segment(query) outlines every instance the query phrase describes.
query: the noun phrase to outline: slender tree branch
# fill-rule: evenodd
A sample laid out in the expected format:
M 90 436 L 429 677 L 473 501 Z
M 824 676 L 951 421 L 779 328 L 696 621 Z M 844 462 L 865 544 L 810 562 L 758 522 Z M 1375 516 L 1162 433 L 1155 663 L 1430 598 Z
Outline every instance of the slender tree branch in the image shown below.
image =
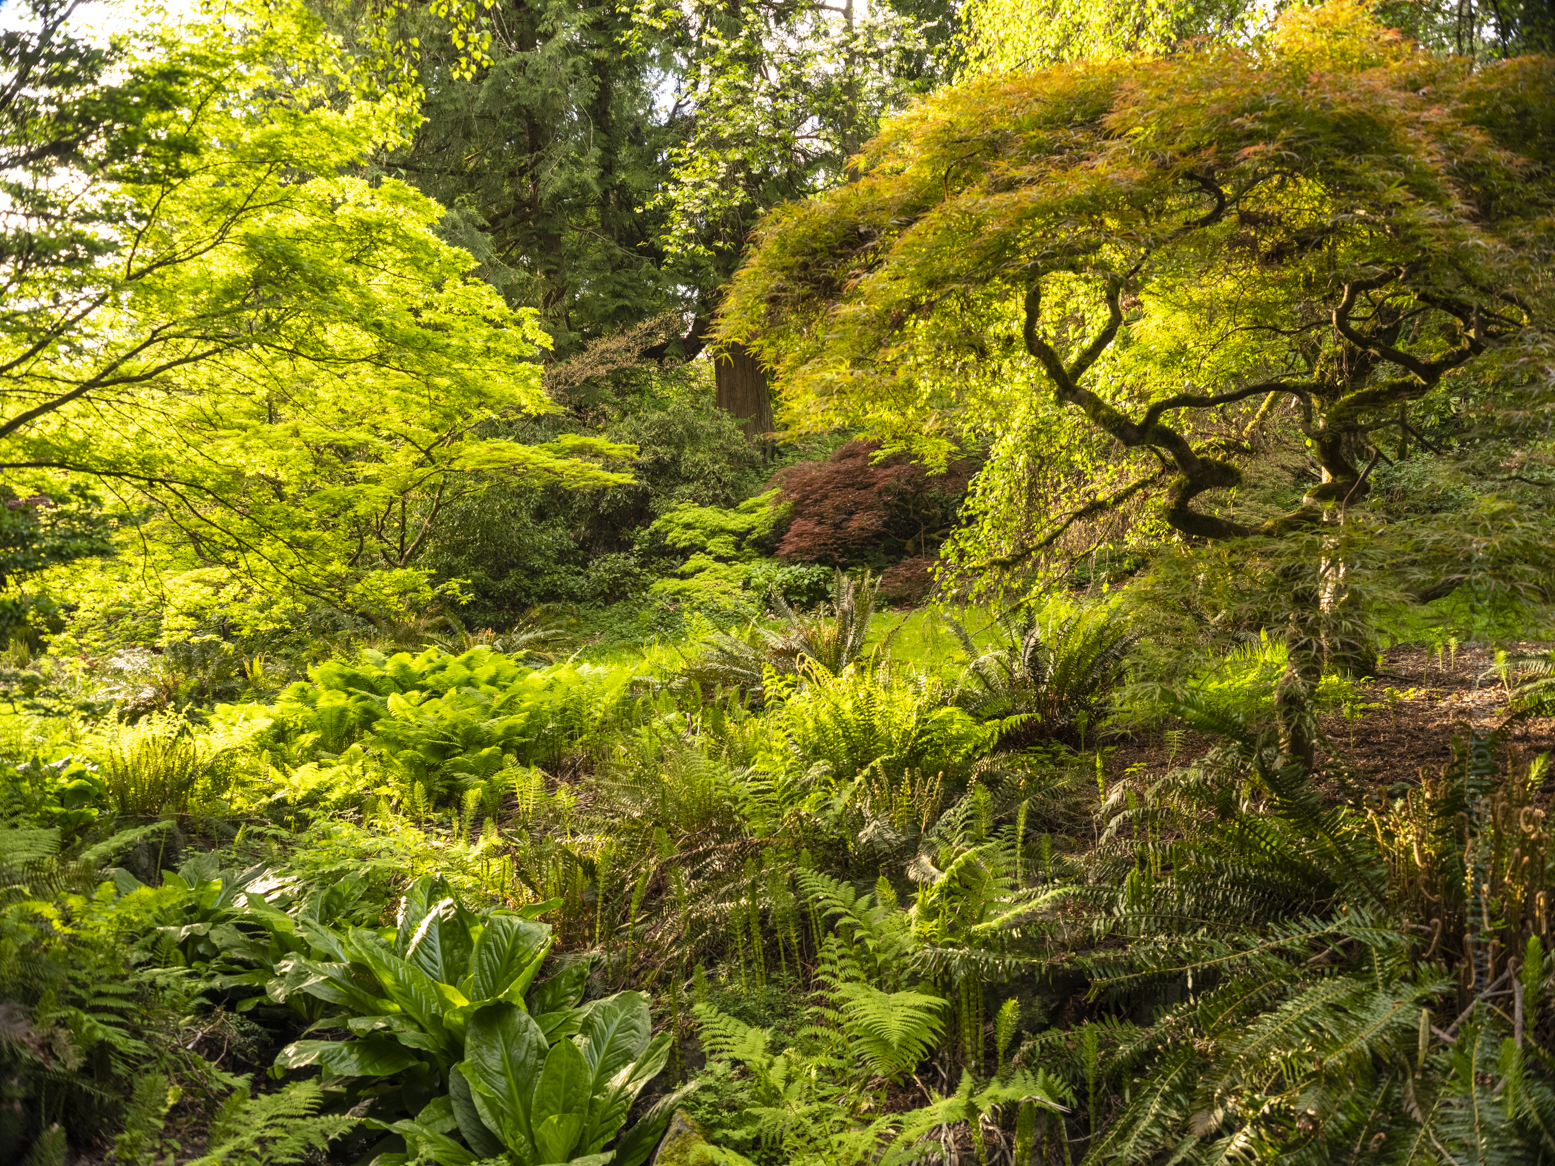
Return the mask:
M 1029 288 L 1024 299 L 1025 316 L 1023 334 L 1027 349 L 1042 364 L 1052 380 L 1059 400 L 1079 407 L 1092 422 L 1126 447 L 1154 447 L 1167 454 L 1179 477 L 1168 494 L 1164 516 L 1171 526 L 1195 538 L 1235 538 L 1251 533 L 1243 524 L 1193 510 L 1192 501 L 1206 490 L 1235 486 L 1241 482 L 1241 472 L 1231 463 L 1201 456 L 1182 434 L 1154 420 L 1148 427 L 1136 424 L 1121 411 L 1078 383 L 1078 377 L 1114 339 L 1122 316 L 1120 302 L 1122 279 L 1112 278 L 1108 287 L 1109 322 L 1071 368 L 1066 368 L 1055 350 L 1042 337 L 1038 326 L 1041 306 L 1040 275 Z
M 1262 393 L 1276 394 L 1283 393 L 1306 397 L 1322 388 L 1315 383 L 1295 384 L 1282 381 L 1263 382 L 1225 393 L 1209 395 L 1178 394 L 1150 405 L 1141 424 L 1142 428 L 1151 428 L 1163 413 L 1176 408 L 1195 408 L 1212 407 L 1237 402 Z
M 1092 501 L 1070 513 L 1058 526 L 1037 542 L 1025 545 L 1008 555 L 984 560 L 986 566 L 1006 568 L 1028 559 L 1051 546 L 1077 522 L 1115 509 L 1152 484 L 1158 482 L 1161 476 L 1159 472 L 1137 480 L 1109 497 Z

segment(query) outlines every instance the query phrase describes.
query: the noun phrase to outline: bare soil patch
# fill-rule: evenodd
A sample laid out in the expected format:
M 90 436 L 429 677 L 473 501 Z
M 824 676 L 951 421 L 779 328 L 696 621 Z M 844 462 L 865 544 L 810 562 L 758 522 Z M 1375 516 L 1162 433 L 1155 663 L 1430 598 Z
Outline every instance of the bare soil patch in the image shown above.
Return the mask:
M 1452 742 L 1474 730 L 1487 734 L 1507 722 L 1508 693 L 1493 669 L 1494 652 L 1480 645 L 1462 645 L 1456 650 L 1439 653 L 1422 647 L 1398 647 L 1387 652 L 1381 673 L 1360 685 L 1362 698 L 1349 712 L 1332 712 L 1319 719 L 1328 747 L 1320 755 L 1320 765 L 1335 771 L 1347 768 L 1354 778 L 1383 792 L 1402 782 L 1417 783 L 1423 774 L 1436 774 L 1452 760 Z M 1158 731 L 1119 739 L 1108 762 L 1109 775 L 1118 775 L 1133 767 L 1148 778 L 1204 755 L 1213 743 L 1211 739 L 1194 733 L 1183 734 L 1174 755 L 1164 734 Z M 1524 762 L 1541 752 L 1555 751 L 1555 717 L 1520 717 L 1505 734 L 1510 750 Z M 1548 646 L 1531 644 L 1518 646 L 1533 652 Z

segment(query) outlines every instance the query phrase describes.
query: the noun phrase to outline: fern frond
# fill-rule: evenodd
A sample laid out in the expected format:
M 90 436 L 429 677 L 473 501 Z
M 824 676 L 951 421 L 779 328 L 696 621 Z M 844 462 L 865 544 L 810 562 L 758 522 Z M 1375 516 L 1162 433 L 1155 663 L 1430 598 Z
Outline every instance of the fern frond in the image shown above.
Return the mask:
M 312 1158 L 359 1123 L 357 1118 L 317 1114 L 324 1092 L 316 1082 L 294 1082 L 273 1093 L 252 1096 L 246 1087 L 233 1092 L 223 1103 L 210 1127 L 206 1153 L 189 1166 L 286 1166 Z
M 885 992 L 863 983 L 840 984 L 835 991 L 845 1002 L 842 1011 L 847 1031 L 858 1052 L 877 1075 L 889 1078 L 910 1070 L 926 1056 L 934 1042 L 943 1034 L 945 1001 L 941 998 L 910 991 Z

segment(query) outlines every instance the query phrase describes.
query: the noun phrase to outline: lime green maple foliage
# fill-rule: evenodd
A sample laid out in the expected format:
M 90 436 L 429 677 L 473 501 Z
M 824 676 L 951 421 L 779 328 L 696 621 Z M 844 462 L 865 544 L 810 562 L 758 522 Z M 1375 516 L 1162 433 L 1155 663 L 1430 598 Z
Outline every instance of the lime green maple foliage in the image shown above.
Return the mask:
M 771 214 L 724 310 L 722 338 L 750 342 L 776 370 L 788 426 L 803 431 L 845 424 L 941 457 L 956 426 L 980 426 L 1006 438 L 1016 426 L 1083 433 L 1082 475 L 1055 492 L 1033 522 L 986 529 L 994 557 L 1033 556 L 1075 524 L 1145 495 L 1164 525 L 1187 537 L 1226 538 L 1291 530 L 1364 501 L 1376 432 L 1399 430 L 1399 408 L 1495 366 L 1508 341 L 1538 330 L 1547 316 L 1548 216 L 1554 191 L 1545 162 L 1555 144 L 1555 61 L 1526 56 L 1479 70 L 1421 53 L 1347 2 L 1287 15 L 1269 38 L 1246 48 L 1204 46 L 1169 60 L 1081 63 L 1024 76 L 983 79 L 942 92 L 893 122 L 869 148 L 861 181 Z M 1257 525 L 1236 520 L 1219 504 L 1242 477 L 1225 412 L 1246 402 L 1294 416 L 1322 478 L 1294 511 Z
M 1139 52 L 1162 53 L 1195 36 L 1244 37 L 1266 20 L 1271 6 L 1237 0 L 1033 0 L 970 0 L 963 13 L 969 70 L 1024 70 L 1070 60 L 1116 57 Z
M 1086 553 L 1124 515 L 1182 542 L 1234 542 L 1244 563 L 1266 558 L 1274 589 L 1306 614 L 1292 624 L 1291 669 L 1308 691 L 1334 636 L 1311 623 L 1343 609 L 1362 540 L 1390 539 L 1384 559 L 1423 597 L 1458 585 L 1473 567 L 1491 587 L 1499 567 L 1474 515 L 1415 530 L 1367 507 L 1372 467 L 1408 446 L 1410 409 L 1454 408 L 1476 384 L 1528 409 L 1540 392 L 1531 366 L 1517 362 L 1549 324 L 1555 60 L 1526 56 L 1479 68 L 1421 51 L 1347 0 L 1285 14 L 1267 37 L 1244 47 L 1200 45 L 1169 59 L 1081 62 L 1023 76 L 986 77 L 942 91 L 892 122 L 866 150 L 860 181 L 771 214 L 723 309 L 721 339 L 749 343 L 774 370 L 786 425 L 801 432 L 846 425 L 931 459 L 944 459 L 959 432 L 980 432 L 994 443 L 990 468 L 976 484 L 957 552 L 978 573 Z M 1281 506 L 1236 509 L 1248 459 L 1273 443 L 1310 468 Z M 1492 496 L 1504 483 L 1486 483 L 1502 529 L 1544 523 L 1549 505 Z
M 498 473 L 579 486 L 628 482 L 600 464 L 631 449 L 583 437 L 537 446 L 481 438 L 483 421 L 546 409 L 537 359 L 549 342 L 530 311 L 511 311 L 491 288 L 471 275 L 472 257 L 435 236 L 442 208 L 401 182 L 371 175 L 366 163 L 380 146 L 405 139 L 415 120 L 414 108 L 394 98 L 352 100 L 358 86 L 338 45 L 300 4 L 209 7 L 194 21 L 148 26 L 129 46 L 131 60 L 153 63 L 158 87 L 145 95 L 134 156 L 76 173 L 80 207 L 114 210 L 96 263 L 19 272 L 0 336 L 0 467 L 13 471 L 94 475 L 142 509 L 142 532 L 172 565 L 241 580 L 248 589 L 370 610 L 396 596 L 425 595 L 416 561 L 446 504 Z

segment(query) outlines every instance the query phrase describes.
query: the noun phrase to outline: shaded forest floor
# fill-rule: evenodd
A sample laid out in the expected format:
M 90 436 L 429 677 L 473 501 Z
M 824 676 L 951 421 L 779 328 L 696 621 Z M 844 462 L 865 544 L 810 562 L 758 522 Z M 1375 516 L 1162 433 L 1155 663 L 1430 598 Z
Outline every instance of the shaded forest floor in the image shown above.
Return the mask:
M 1436 774 L 1451 761 L 1453 740 L 1474 728 L 1485 734 L 1501 726 L 1507 718 L 1508 693 L 1492 669 L 1494 654 L 1486 647 L 1470 645 L 1440 655 L 1428 648 L 1400 647 L 1387 651 L 1381 674 L 1358 685 L 1363 698 L 1346 712 L 1332 712 L 1319 719 L 1328 747 L 1319 756 L 1325 768 L 1347 767 L 1355 778 L 1383 793 L 1402 782 L 1417 783 L 1423 774 Z M 1121 739 L 1107 767 L 1115 775 L 1131 768 L 1151 778 L 1203 755 L 1213 742 L 1208 737 L 1186 732 L 1174 752 L 1160 731 Z M 1508 732 L 1508 743 L 1521 766 L 1541 752 L 1555 751 L 1555 716 L 1522 717 Z M 1529 643 L 1517 647 L 1541 651 L 1549 646 Z

